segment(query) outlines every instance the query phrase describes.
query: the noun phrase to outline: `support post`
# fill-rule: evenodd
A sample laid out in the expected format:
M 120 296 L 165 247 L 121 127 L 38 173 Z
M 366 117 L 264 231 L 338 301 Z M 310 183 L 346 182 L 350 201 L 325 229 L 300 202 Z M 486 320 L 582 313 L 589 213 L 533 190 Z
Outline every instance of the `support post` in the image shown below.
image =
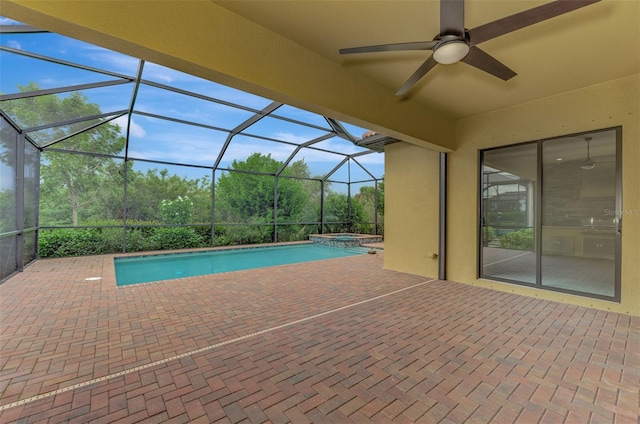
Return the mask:
M 447 158 L 447 153 L 441 151 L 440 155 L 439 172 L 439 242 L 438 265 L 438 279 L 442 280 L 446 280 L 446 239 L 447 235 L 446 231 L 447 219 Z

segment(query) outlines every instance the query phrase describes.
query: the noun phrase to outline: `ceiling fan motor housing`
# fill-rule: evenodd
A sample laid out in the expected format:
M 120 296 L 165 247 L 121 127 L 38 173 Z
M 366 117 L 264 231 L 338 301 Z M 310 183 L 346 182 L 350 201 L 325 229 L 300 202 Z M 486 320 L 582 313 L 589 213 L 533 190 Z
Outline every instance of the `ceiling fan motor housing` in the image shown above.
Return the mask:
M 444 35 L 446 36 L 439 37 L 442 41 L 434 47 L 433 59 L 440 64 L 453 64 L 465 58 L 469 52 L 470 48 L 466 39 L 453 35 Z

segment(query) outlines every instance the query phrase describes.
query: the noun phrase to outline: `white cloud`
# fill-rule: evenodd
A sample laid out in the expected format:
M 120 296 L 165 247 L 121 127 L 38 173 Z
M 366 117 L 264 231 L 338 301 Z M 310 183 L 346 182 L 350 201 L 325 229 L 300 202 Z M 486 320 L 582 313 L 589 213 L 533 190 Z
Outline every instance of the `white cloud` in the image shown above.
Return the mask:
M 210 166 L 215 162 L 221 147 L 224 139 L 219 140 L 213 137 L 206 137 L 193 133 L 184 133 L 169 131 L 164 131 L 151 134 L 144 139 L 148 141 L 132 141 L 129 150 L 129 156 L 136 158 L 169 161 L 184 164 L 194 164 Z
M 155 78 L 156 79 L 163 82 L 168 83 L 170 83 L 174 81 L 174 79 L 171 75 L 164 73 L 156 73 Z
M 8 46 L 15 49 L 19 49 L 22 50 L 22 47 L 20 43 L 16 40 L 9 40 L 7 43 Z
M 340 152 L 346 154 L 354 154 L 363 151 L 363 149 L 347 141 L 340 139 L 336 139 L 335 137 L 330 139 L 326 140 L 311 146 L 321 148 L 327 150 Z
M 294 161 L 303 159 L 307 163 L 330 163 L 336 165 L 345 158 L 344 156 L 330 153 L 313 149 L 304 148 L 294 157 Z
M 288 132 L 278 131 L 280 132 L 276 132 L 273 138 L 284 141 L 293 142 L 291 143 L 300 144 L 309 141 L 313 137 L 306 136 L 302 136 L 296 135 Z
M 111 52 L 107 50 L 103 50 L 95 53 L 90 57 L 102 66 L 106 63 L 110 65 L 112 69 L 116 69 L 126 73 L 131 73 L 131 71 L 136 71 L 140 61 L 134 58 L 120 54 Z
M 130 128 L 130 135 L 134 137 L 141 138 L 145 137 L 146 133 L 146 132 L 142 126 L 138 124 L 132 119 L 131 121 Z
M 54 87 L 67 85 L 62 81 L 66 81 L 65 80 L 50 78 L 42 78 L 39 80 L 39 84 L 43 87 Z M 62 97 L 63 95 L 59 96 Z
M 269 142 L 265 142 L 265 146 L 260 149 L 253 145 L 245 143 L 232 141 L 227 149 L 223 158 L 224 164 L 230 164 L 234 159 L 244 161 L 252 154 L 258 152 L 264 155 L 270 154 L 273 159 L 280 161 L 284 161 L 291 155 L 292 151 L 291 147 L 279 143 Z
M 20 25 L 21 23 L 17 21 L 4 17 L 0 17 L 0 25 Z
M 114 119 L 112 122 L 116 124 L 120 127 L 122 135 L 126 136 L 127 124 L 127 116 L 125 115 Z
M 356 157 L 355 159 L 360 163 L 364 165 L 367 164 L 378 164 L 383 165 L 384 163 L 384 153 L 373 153 L 365 155 Z
M 145 141 L 132 141 L 129 150 L 129 156 L 133 158 L 167 161 L 184 164 L 195 164 L 207 166 L 213 166 L 224 143 L 224 138 L 212 131 L 211 137 L 196 134 L 163 130 L 146 136 Z M 258 151 L 264 155 L 269 154 L 278 161 L 285 161 L 293 151 L 292 146 L 271 142 L 264 142 L 263 147 L 251 142 L 245 142 L 241 140 L 236 140 L 231 142 L 227 149 L 220 165 L 224 168 L 229 166 L 233 160 L 244 161 L 252 154 Z M 292 160 L 303 160 L 308 164 L 312 175 L 323 175 L 339 163 L 345 157 L 315 150 L 303 148 Z M 371 172 L 379 177 L 384 174 L 384 154 L 371 154 L 358 157 L 357 160 Z M 353 170 L 364 179 L 369 178 L 360 170 Z
M 312 146 L 351 155 L 364 151 L 364 149 L 341 139 L 339 140 L 333 138 Z M 384 153 L 371 153 L 369 154 L 355 157 L 357 161 L 362 164 L 384 164 Z
M 135 122 L 132 117 L 130 124 L 129 132 L 131 137 L 140 138 L 144 138 L 146 134 L 145 129 L 140 125 Z M 127 121 L 127 116 L 125 115 L 120 117 L 112 120 L 121 127 L 122 135 L 126 135 Z
M 145 75 L 145 78 L 153 80 L 161 81 L 167 83 L 171 83 L 177 79 L 179 80 L 181 76 L 185 74 L 163 66 L 152 63 L 145 63 L 144 71 Z
M 193 164 L 208 166 L 212 166 L 217 157 L 217 152 L 213 152 L 199 148 L 196 142 L 194 145 L 183 145 L 180 149 L 176 149 L 176 146 L 155 146 L 152 148 L 146 148 L 140 149 L 130 148 L 129 153 L 129 157 L 153 160 L 168 161 L 186 165 Z M 166 147 L 164 150 L 162 147 Z

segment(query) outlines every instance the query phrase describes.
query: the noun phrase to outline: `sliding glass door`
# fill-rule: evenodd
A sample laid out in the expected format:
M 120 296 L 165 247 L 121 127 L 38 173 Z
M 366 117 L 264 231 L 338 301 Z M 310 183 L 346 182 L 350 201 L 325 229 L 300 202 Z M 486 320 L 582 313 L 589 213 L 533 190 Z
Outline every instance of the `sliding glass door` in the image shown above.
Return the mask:
M 535 208 L 536 204 L 537 172 L 537 145 L 533 143 L 491 150 L 484 153 L 482 181 L 482 240 L 483 276 L 534 284 L 536 283 L 536 261 L 534 237 L 536 222 Z
M 618 213 L 621 209 L 621 162 L 620 158 L 621 128 L 612 129 L 481 151 L 481 165 L 480 257 L 480 277 L 529 285 L 541 288 L 619 301 L 619 269 L 621 224 Z

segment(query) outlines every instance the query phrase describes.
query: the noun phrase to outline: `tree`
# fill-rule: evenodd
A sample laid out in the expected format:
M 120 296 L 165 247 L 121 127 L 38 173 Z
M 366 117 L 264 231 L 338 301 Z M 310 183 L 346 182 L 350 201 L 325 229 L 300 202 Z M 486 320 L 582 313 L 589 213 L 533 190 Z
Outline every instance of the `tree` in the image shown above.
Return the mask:
M 366 216 L 362 204 L 356 200 L 352 198 L 350 218 L 349 220 L 349 209 L 348 196 L 343 193 L 329 191 L 325 198 L 324 205 L 325 222 L 330 223 L 362 223 L 366 222 Z
M 191 179 L 174 174 L 169 176 L 169 169 L 159 169 L 147 169 L 146 172 L 130 170 L 128 174 L 127 213 L 127 220 L 159 222 L 165 220 L 161 213 L 161 205 L 163 201 L 167 202 L 176 200 L 180 197 L 188 197 L 193 206 L 193 211 L 189 216 L 189 223 L 209 223 L 211 219 L 211 182 L 208 174 L 201 178 Z
M 378 197 L 377 212 L 381 218 L 384 216 L 384 175 L 383 177 L 378 183 Z
M 110 175 L 107 169 L 115 161 L 107 156 L 116 155 L 124 149 L 125 140 L 118 125 L 110 123 L 105 123 L 88 131 L 82 132 L 52 147 L 65 149 L 69 154 L 44 150 L 41 168 L 41 221 L 51 224 L 71 223 L 77 227 L 82 213 L 88 206 L 100 200 L 101 191 L 106 185 L 101 183 Z M 101 114 L 99 106 L 88 102 L 88 98 L 81 93 L 76 92 L 64 97 L 53 95 L 35 96 L 6 102 L 4 110 L 23 128 L 33 127 Z M 47 129 L 47 140 L 56 140 L 85 128 L 86 123 L 79 122 Z M 21 92 L 39 91 L 39 87 L 33 82 L 28 85 L 18 87 Z M 89 152 L 105 156 L 96 156 L 77 154 L 79 152 Z M 66 202 L 61 201 L 66 197 Z
M 375 220 L 376 211 L 375 204 L 376 199 L 375 196 L 375 188 L 372 186 L 361 186 L 359 192 L 352 199 L 352 203 L 356 202 L 361 205 L 363 210 L 366 217 L 366 222 L 373 223 Z
M 378 183 L 377 200 L 377 208 L 376 205 L 376 191 L 374 186 L 362 186 L 357 194 L 353 196 L 353 200 L 361 204 L 367 217 L 367 222 L 371 223 L 375 222 L 375 214 L 378 214 L 379 221 L 384 215 L 384 181 L 382 180 Z
M 234 160 L 231 165 L 231 169 L 238 172 L 226 172 L 222 174 L 216 183 L 215 191 L 216 209 L 216 221 L 243 223 L 261 223 L 273 221 L 274 203 L 274 184 L 276 172 L 282 167 L 283 163 L 272 158 L 270 154 L 253 153 L 244 161 Z M 277 204 L 279 221 L 295 222 L 299 220 L 304 210 L 308 195 L 301 181 L 296 179 L 280 177 L 277 184 L 278 195 Z M 288 171 L 284 174 L 299 177 L 309 177 L 307 165 L 301 160 L 290 165 Z

